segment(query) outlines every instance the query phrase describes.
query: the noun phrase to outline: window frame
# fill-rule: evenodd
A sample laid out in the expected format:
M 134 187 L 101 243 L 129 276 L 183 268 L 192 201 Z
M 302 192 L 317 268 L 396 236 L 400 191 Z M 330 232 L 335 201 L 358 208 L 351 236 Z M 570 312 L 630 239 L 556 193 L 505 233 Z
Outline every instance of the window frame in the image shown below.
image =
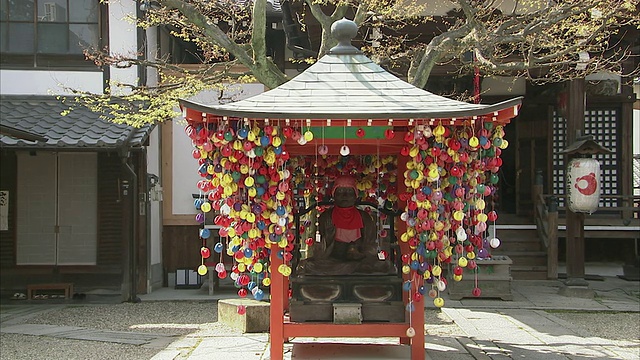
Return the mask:
M 38 6 L 40 2 L 45 2 L 48 0 L 33 0 L 33 18 L 31 21 L 27 20 L 13 20 L 9 19 L 9 0 L 0 0 L 3 4 L 3 9 L 7 12 L 0 17 L 0 25 L 6 26 L 7 36 L 8 38 L 9 24 L 29 24 L 33 26 L 33 47 L 29 53 L 23 52 L 10 52 L 5 49 L 0 52 L 0 69 L 27 69 L 68 70 L 101 71 L 93 62 L 85 58 L 84 54 L 80 53 L 73 54 L 67 53 L 46 53 L 38 51 L 38 29 L 39 25 L 47 22 L 38 21 Z M 53 24 L 64 24 L 68 30 L 73 25 L 97 25 L 98 41 L 96 45 L 100 48 L 105 48 L 108 44 L 107 38 L 108 30 L 108 11 L 106 3 L 98 0 L 94 0 L 98 6 L 98 14 L 96 22 L 83 22 L 70 20 L 68 15 L 70 7 L 75 5 L 73 0 L 66 0 L 67 4 L 67 9 L 64 21 L 60 21 L 50 22 Z

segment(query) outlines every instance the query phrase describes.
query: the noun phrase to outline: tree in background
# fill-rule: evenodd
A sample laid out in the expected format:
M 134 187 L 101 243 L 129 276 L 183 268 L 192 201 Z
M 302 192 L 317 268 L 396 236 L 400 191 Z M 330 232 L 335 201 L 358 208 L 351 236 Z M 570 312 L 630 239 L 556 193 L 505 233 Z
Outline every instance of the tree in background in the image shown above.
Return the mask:
M 76 102 L 106 115 L 110 120 L 138 126 L 174 118 L 177 99 L 190 97 L 205 89 L 220 88 L 227 83 L 257 81 L 271 89 L 287 81 L 288 77 L 269 55 L 267 47 L 267 10 L 282 5 L 283 14 L 289 17 L 283 26 L 295 27 L 318 40 L 314 49 L 299 48 L 297 61 L 311 63 L 326 53 L 335 43 L 330 34 L 331 24 L 344 17 L 351 18 L 359 25 L 359 47 L 370 57 L 390 71 L 419 87 L 424 88 L 434 67 L 446 64 L 465 74 L 476 67 L 485 75 L 503 75 L 523 77 L 535 82 L 557 82 L 605 71 L 628 78 L 638 76 L 638 33 L 640 22 L 638 0 L 462 0 L 439 1 L 392 0 L 279 0 L 181 0 L 143 0 L 144 18 L 136 20 L 141 28 L 161 26 L 169 30 L 173 36 L 194 44 L 202 64 L 198 69 L 182 67 L 166 58 L 149 59 L 139 54 L 115 54 L 88 48 L 85 54 L 99 66 L 127 67 L 140 65 L 157 69 L 159 77 L 158 85 L 134 84 L 114 84 L 103 94 L 78 93 Z M 634 65 L 631 70 L 623 69 L 623 63 L 631 59 Z M 313 27 L 319 34 L 308 33 Z

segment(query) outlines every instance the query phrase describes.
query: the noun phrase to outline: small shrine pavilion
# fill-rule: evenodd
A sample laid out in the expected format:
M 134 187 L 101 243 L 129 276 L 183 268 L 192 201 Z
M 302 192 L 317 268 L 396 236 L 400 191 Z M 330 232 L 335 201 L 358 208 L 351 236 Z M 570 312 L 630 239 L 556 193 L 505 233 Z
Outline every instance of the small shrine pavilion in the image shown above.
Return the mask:
M 181 106 L 188 125 L 186 131 L 194 142 L 193 156 L 199 160 L 202 180 L 197 184 L 203 195 L 203 213 L 215 213 L 215 223 L 220 226 L 221 245 L 218 249 L 234 258 L 233 277 L 240 295 L 262 300 L 267 287 L 270 293 L 271 359 L 282 359 L 284 342 L 294 337 L 397 337 L 400 344 L 410 345 L 412 359 L 424 359 L 424 300 L 431 298 L 436 307 L 445 304 L 439 293 L 446 290 L 447 282 L 460 280 L 464 269 L 474 270 L 476 259 L 489 256 L 490 247 L 497 246 L 487 224 L 496 221 L 497 215 L 490 202 L 502 161 L 499 153 L 509 145 L 502 128 L 518 115 L 521 97 L 491 105 L 466 103 L 436 95 L 405 82 L 384 70 L 350 43 L 359 30 L 353 21 L 342 19 L 332 25 L 332 35 L 340 43 L 306 70 L 281 86 L 244 100 L 221 105 L 209 105 L 183 100 Z M 302 209 L 313 208 L 323 200 L 333 178 L 341 172 L 359 176 L 360 198 L 397 211 L 389 237 L 396 246 L 397 277 L 401 286 L 398 295 L 403 319 L 391 321 L 368 320 L 366 313 L 358 323 L 327 321 L 298 322 L 290 317 L 291 277 L 297 276 L 294 263 L 304 245 L 303 226 L 296 226 L 296 218 Z M 224 265 L 215 268 L 221 277 L 227 275 Z M 360 158 L 351 162 L 344 160 L 355 156 Z M 481 283 L 473 291 L 480 294 Z

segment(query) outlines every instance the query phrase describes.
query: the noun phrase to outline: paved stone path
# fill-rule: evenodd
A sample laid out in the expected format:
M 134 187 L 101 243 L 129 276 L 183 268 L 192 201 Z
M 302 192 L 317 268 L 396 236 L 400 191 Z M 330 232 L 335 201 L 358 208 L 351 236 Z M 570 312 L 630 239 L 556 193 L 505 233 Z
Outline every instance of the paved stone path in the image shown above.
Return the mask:
M 543 310 L 531 310 L 509 309 L 497 311 L 489 310 L 443 308 L 443 312 L 447 314 L 468 336 L 465 348 L 477 359 L 517 359 L 521 358 L 542 359 L 571 359 L 580 358 L 627 359 L 632 360 L 639 359 L 638 344 L 628 341 L 619 341 L 590 336 L 587 332 Z

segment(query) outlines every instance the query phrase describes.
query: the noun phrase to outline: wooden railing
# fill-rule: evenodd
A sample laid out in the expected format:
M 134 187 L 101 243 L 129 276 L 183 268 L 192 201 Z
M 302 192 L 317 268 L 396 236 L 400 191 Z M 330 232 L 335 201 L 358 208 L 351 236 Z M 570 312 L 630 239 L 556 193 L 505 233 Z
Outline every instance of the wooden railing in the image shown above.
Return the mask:
M 544 246 L 547 253 L 547 277 L 550 279 L 558 279 L 558 253 L 559 213 L 564 213 L 567 208 L 558 206 L 559 199 L 564 198 L 566 203 L 566 195 L 549 195 L 543 193 L 543 185 L 544 181 L 541 170 L 537 170 L 532 189 L 532 199 L 534 206 L 534 212 L 533 216 L 539 238 Z M 633 222 L 637 223 L 640 216 L 640 196 L 636 195 L 601 195 L 600 199 L 616 199 L 621 206 L 609 207 L 604 208 L 609 214 L 618 214 L 625 228 Z M 637 226 L 632 226 L 628 229 L 637 229 Z
M 543 180 L 541 171 L 537 170 L 532 191 L 532 198 L 534 205 L 534 220 L 537 228 L 538 236 L 545 247 L 547 254 L 547 279 L 558 279 L 558 213 L 557 198 L 553 196 L 545 197 L 543 193 Z
M 615 206 L 607 206 L 598 208 L 598 213 L 606 212 L 607 214 L 612 215 L 616 218 L 622 220 L 621 223 L 626 226 L 630 224 L 635 220 L 640 219 L 640 195 L 621 195 L 601 194 L 599 199 L 604 200 L 615 201 L 621 205 Z M 553 196 L 558 200 L 563 199 L 566 205 L 567 195 L 543 195 L 543 198 L 548 198 Z M 558 210 L 561 214 L 567 211 L 565 206 L 558 206 Z

